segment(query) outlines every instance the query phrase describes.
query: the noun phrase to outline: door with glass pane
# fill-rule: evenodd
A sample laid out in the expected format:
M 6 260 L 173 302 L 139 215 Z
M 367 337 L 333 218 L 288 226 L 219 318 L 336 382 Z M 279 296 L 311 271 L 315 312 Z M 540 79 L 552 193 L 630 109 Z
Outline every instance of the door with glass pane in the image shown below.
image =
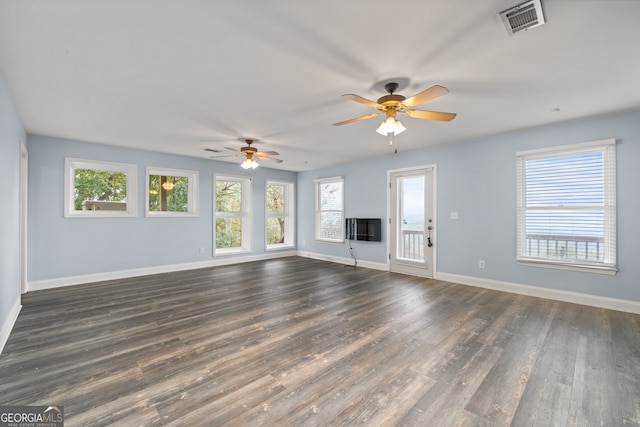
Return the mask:
M 411 170 L 391 171 L 389 175 L 390 179 L 389 220 L 389 270 L 396 272 L 433 278 L 434 267 L 435 230 L 433 200 L 433 168 L 421 168 Z

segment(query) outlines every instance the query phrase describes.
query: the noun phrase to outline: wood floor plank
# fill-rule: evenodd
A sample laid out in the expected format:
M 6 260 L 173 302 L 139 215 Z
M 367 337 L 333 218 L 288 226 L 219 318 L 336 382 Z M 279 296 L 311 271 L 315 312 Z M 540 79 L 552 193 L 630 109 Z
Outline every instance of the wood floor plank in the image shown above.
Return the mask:
M 623 420 L 626 425 L 640 427 L 640 388 L 640 354 L 633 342 L 640 332 L 640 318 L 626 313 L 611 311 L 608 314 L 611 326 L 613 350 L 615 359 L 616 373 L 619 390 L 621 411 Z
M 369 369 L 374 366 L 389 364 L 395 357 L 399 357 L 412 343 L 401 343 L 392 335 L 384 335 L 385 327 L 380 330 L 361 336 L 360 339 L 348 345 L 335 347 L 335 352 L 318 355 L 287 371 L 279 372 L 279 378 L 288 391 L 287 399 L 269 402 L 270 411 L 269 418 L 280 415 L 282 421 L 293 422 L 297 425 L 313 421 L 307 418 L 323 420 L 323 412 L 333 413 L 334 411 L 326 409 L 334 406 L 338 398 L 343 406 L 351 407 L 350 401 L 358 401 L 371 390 L 371 381 L 378 382 L 388 380 L 388 376 L 377 375 L 377 371 Z M 387 371 L 397 372 L 389 368 Z
M 24 294 L 22 310 L 0 358 L 0 405 L 64 405 L 67 426 L 160 425 L 298 426 L 409 425 L 467 426 L 640 425 L 640 316 L 465 286 L 439 281 L 297 257 L 107 281 Z
M 401 424 L 418 426 L 427 425 L 435 420 L 441 425 L 456 425 L 460 414 L 458 410 L 452 412 L 451 407 L 464 408 L 484 380 L 491 367 L 496 363 L 503 351 L 499 348 L 476 343 L 476 345 L 468 347 L 464 356 L 460 358 L 461 363 L 452 365 L 441 375 L 437 381 L 416 403 L 401 419 Z
M 571 389 L 574 379 L 579 336 L 578 331 L 577 314 L 579 310 L 579 306 L 567 304 L 564 310 L 556 312 L 543 345 L 540 350 L 531 376 L 527 379 L 527 384 L 513 419 L 513 425 L 555 425 L 564 426 L 570 424 Z
M 617 377 L 615 373 L 615 366 L 611 363 L 614 359 L 612 344 L 597 337 L 584 337 L 580 336 L 575 376 L 580 386 L 575 388 L 576 392 L 572 397 L 572 407 L 571 415 L 574 419 L 595 425 L 616 425 L 623 419 L 620 405 L 622 398 L 617 382 Z
M 558 303 L 538 300 L 530 300 L 527 315 L 526 322 L 522 322 L 517 332 L 509 342 L 498 360 L 492 367 L 472 398 L 466 406 L 466 410 L 492 422 L 496 425 L 509 425 L 514 415 L 523 393 L 541 347 L 549 328 Z

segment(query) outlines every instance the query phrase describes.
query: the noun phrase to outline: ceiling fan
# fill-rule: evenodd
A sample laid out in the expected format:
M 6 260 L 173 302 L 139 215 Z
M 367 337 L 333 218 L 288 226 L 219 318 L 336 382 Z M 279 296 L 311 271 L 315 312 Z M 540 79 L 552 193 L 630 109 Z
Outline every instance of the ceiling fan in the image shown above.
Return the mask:
M 438 112 L 432 111 L 418 110 L 411 108 L 415 106 L 434 99 L 449 93 L 448 89 L 442 86 L 435 85 L 409 98 L 394 93 L 399 85 L 395 82 L 389 82 L 384 86 L 388 94 L 379 98 L 376 102 L 367 99 L 354 94 L 344 94 L 343 97 L 376 109 L 381 111 L 381 113 L 374 113 L 340 122 L 333 123 L 334 126 L 339 126 L 375 117 L 383 113 L 387 116 L 376 131 L 385 136 L 390 134 L 396 135 L 407 129 L 395 118 L 398 112 L 413 118 L 425 119 L 443 121 L 451 121 L 456 117 L 456 113 Z
M 245 139 L 246 146 L 239 149 L 225 147 L 225 149 L 237 152 L 233 155 L 213 156 L 209 157 L 211 158 L 230 157 L 245 156 L 245 157 L 241 165 L 244 169 L 256 169 L 259 165 L 255 159 L 256 159 L 281 163 L 281 159 L 270 157 L 279 155 L 279 153 L 275 151 L 267 151 L 261 152 L 251 145 L 256 141 L 253 139 Z M 205 149 L 206 151 L 219 152 L 218 150 L 210 149 Z

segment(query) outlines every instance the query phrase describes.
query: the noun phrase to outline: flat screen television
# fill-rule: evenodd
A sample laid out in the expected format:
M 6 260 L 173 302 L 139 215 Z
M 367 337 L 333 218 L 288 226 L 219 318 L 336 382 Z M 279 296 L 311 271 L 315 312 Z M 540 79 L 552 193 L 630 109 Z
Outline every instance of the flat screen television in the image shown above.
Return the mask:
M 381 242 L 381 218 L 346 218 L 346 235 L 348 240 L 352 240 L 376 242 Z

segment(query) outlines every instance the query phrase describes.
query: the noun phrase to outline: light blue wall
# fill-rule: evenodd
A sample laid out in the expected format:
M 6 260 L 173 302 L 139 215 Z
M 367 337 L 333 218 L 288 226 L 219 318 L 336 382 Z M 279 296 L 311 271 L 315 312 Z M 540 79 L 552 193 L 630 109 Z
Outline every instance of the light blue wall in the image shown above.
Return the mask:
M 20 258 L 19 254 L 20 242 L 20 212 L 19 208 L 20 180 L 20 143 L 26 143 L 26 136 L 24 128 L 14 106 L 2 75 L 0 73 L 0 181 L 2 185 L 2 207 L 0 211 L 0 327 L 4 326 L 9 318 L 11 309 L 20 297 Z
M 212 260 L 213 206 L 213 174 L 220 173 L 241 176 L 253 176 L 253 255 L 265 254 L 265 179 L 274 179 L 295 182 L 297 173 L 261 167 L 249 173 L 240 168 L 238 164 L 206 160 L 41 136 L 29 135 L 29 244 L 28 277 L 30 282 L 35 281 L 158 266 Z M 63 174 L 65 157 L 136 164 L 138 168 L 138 215 L 134 218 L 63 218 Z M 199 171 L 200 215 L 194 218 L 148 218 L 144 216 L 146 166 L 164 167 Z M 199 254 L 199 248 L 205 248 L 205 254 Z
M 345 217 L 376 218 L 386 218 L 387 206 L 386 177 L 389 160 L 396 159 L 380 158 L 364 162 L 342 165 L 298 173 L 298 250 L 335 257 L 350 258 L 348 244 L 324 243 L 316 242 L 314 238 L 315 228 L 315 179 L 341 176 L 344 180 L 344 191 Z M 351 242 L 355 255 L 358 259 L 386 264 L 387 223 L 382 220 L 382 242 Z M 373 137 L 371 143 L 376 143 Z
M 340 175 L 345 177 L 345 216 L 386 217 L 387 201 L 387 170 L 433 164 L 437 166 L 437 272 L 455 274 L 635 301 L 640 301 L 640 220 L 640 110 L 615 115 L 568 122 L 403 153 L 355 163 L 298 173 L 298 250 L 330 256 L 349 258 L 347 245 L 326 244 L 314 242 L 314 179 Z M 518 265 L 516 261 L 516 151 L 598 140 L 609 138 L 617 139 L 618 275 L 610 276 Z M 360 259 L 386 263 L 386 242 L 379 244 L 354 243 L 355 253 Z M 477 262 L 482 259 L 486 261 L 486 269 L 480 270 Z M 459 212 L 459 220 L 450 220 L 450 212 Z M 373 135 L 370 143 L 385 143 Z M 400 136 L 398 146 L 401 152 L 402 140 Z

